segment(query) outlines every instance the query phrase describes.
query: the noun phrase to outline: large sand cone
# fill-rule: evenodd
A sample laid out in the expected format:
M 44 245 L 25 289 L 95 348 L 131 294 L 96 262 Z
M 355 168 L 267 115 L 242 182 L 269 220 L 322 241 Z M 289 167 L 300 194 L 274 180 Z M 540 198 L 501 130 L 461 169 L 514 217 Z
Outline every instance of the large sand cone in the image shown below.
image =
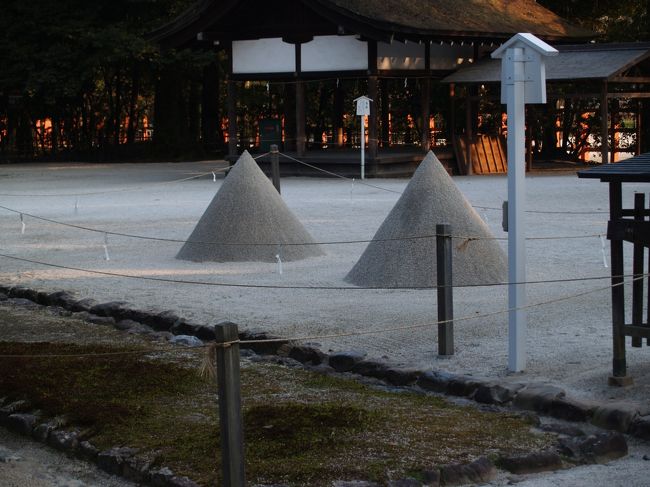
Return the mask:
M 382 241 L 388 239 L 428 235 L 435 235 L 437 223 L 450 223 L 452 235 L 487 237 L 492 237 L 491 232 L 465 198 L 434 154 L 429 152 L 416 171 L 401 197 L 382 224 L 360 259 L 346 277 L 346 281 L 361 286 L 436 286 L 436 238 Z M 507 263 L 504 253 L 495 240 L 466 240 L 452 239 L 453 281 L 455 285 L 492 283 L 506 281 Z
M 286 205 L 272 184 L 260 169 L 254 160 L 246 150 L 231 170 L 217 193 L 200 219 L 188 240 L 183 246 L 176 257 L 183 260 L 229 262 L 255 261 L 274 262 L 279 251 L 282 261 L 293 261 L 324 254 L 319 245 L 313 245 L 314 240 Z M 285 244 L 298 243 L 312 243 L 312 245 L 273 245 L 277 243 Z M 271 245 L 245 245 L 262 243 Z

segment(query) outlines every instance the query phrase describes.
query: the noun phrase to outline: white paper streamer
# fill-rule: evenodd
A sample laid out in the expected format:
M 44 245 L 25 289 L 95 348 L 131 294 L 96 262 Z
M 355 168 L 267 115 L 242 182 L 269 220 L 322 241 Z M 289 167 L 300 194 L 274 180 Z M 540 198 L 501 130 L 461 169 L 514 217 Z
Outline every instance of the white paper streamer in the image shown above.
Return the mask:
M 408 78 L 405 78 L 404 83 L 404 88 L 408 88 Z
M 22 213 L 20 213 L 21 229 L 21 234 L 24 234 L 25 232 L 26 226 L 24 221 L 24 217 Z
M 216 176 L 215 172 L 212 172 L 213 178 L 213 182 L 216 182 Z
M 105 254 L 105 259 L 106 261 L 110 261 L 110 256 L 109 254 L 107 244 L 108 246 L 108 235 L 106 234 L 104 234 L 104 242 L 103 246 Z
M 278 254 L 275 255 L 277 263 L 278 273 L 280 275 L 284 274 L 283 273 L 283 267 L 281 258 L 280 254 L 281 250 L 279 247 Z
M 603 260 L 603 264 L 605 268 L 608 268 L 608 264 L 605 249 L 605 245 L 606 245 L 604 236 L 602 235 L 600 235 L 601 247 L 602 256 Z

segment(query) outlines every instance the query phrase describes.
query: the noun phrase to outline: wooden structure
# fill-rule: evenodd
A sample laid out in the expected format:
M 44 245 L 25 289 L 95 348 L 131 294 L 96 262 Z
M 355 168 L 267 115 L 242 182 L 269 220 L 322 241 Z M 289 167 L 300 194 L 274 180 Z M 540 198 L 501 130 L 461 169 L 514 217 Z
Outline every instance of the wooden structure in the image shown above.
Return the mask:
M 430 148 L 429 125 L 432 81 L 439 80 L 464 64 L 468 64 L 488 54 L 494 47 L 518 32 L 530 32 L 549 41 L 563 42 L 591 37 L 591 33 L 575 27 L 532 0 L 514 0 L 507 2 L 416 0 L 405 2 L 397 0 L 287 0 L 280 2 L 253 0 L 202 0 L 175 21 L 153 33 L 152 37 L 164 48 L 202 48 L 225 51 L 228 58 L 228 110 L 229 157 L 234 159 L 238 153 L 237 126 L 238 83 L 253 80 L 271 80 L 290 84 L 295 94 L 295 107 L 290 108 L 295 135 L 288 135 L 297 158 L 306 158 L 305 83 L 311 80 L 363 79 L 367 80 L 367 91 L 354 96 L 364 95 L 381 102 L 385 80 L 392 78 L 418 78 L 421 87 L 420 112 L 412 115 L 422 120 L 419 147 L 398 157 L 393 154 L 390 158 L 395 164 L 421 159 L 422 154 Z M 388 102 L 372 103 L 368 124 L 367 173 L 372 176 L 380 174 L 381 152 L 391 145 L 387 140 Z M 346 154 L 339 154 L 338 161 L 346 160 Z M 342 111 L 335 118 L 342 124 Z M 359 161 L 355 154 L 351 161 Z
M 633 206 L 624 207 L 622 196 L 622 183 L 650 183 L 650 152 L 616 163 L 578 172 L 579 178 L 596 178 L 609 184 L 609 196 L 610 214 L 607 233 L 611 248 L 612 320 L 613 342 L 613 373 L 609 380 L 611 385 L 626 385 L 631 383 L 631 378 L 627 376 L 626 355 L 626 337 L 632 337 L 632 346 L 641 347 L 643 337 L 650 345 L 650 305 L 643 317 L 644 297 L 644 278 L 650 271 L 650 258 L 647 264 L 647 271 L 644 259 L 645 249 L 650 247 L 650 209 L 646 208 L 644 193 L 635 193 Z M 630 323 L 626 323 L 624 279 L 624 242 L 629 242 L 633 244 L 632 310 Z M 650 286 L 649 285 L 647 298 L 650 302 Z
M 467 135 L 456 137 L 454 142 L 456 149 L 456 160 L 461 174 L 494 174 L 507 173 L 507 160 L 503 137 L 494 135 L 478 134 L 472 139 Z
M 641 151 L 642 100 L 650 98 L 650 43 L 620 43 L 608 44 L 558 45 L 559 55 L 546 61 L 546 78 L 549 85 L 548 99 L 553 101 L 563 98 L 600 100 L 601 133 L 606 135 L 602 137 L 600 150 L 602 163 L 615 162 L 614 154 L 619 150 L 616 146 L 616 134 L 622 130 L 616 128 L 618 101 L 622 99 L 633 99 L 638 100 L 636 111 L 636 134 L 637 142 L 635 150 L 637 156 Z M 496 84 L 500 82 L 501 73 L 499 60 L 485 59 L 463 68 L 446 77 L 443 81 L 455 85 L 477 86 L 483 84 Z M 476 144 L 469 127 L 468 132 L 473 142 L 469 147 L 465 142 L 464 148 L 466 160 L 473 156 L 469 148 Z M 468 115 L 467 126 L 471 127 L 471 111 Z M 486 158 L 477 165 L 482 166 L 488 162 Z M 480 96 L 476 95 L 473 99 L 478 100 Z M 476 166 L 473 162 L 468 168 Z M 479 153 L 474 157 L 482 157 Z

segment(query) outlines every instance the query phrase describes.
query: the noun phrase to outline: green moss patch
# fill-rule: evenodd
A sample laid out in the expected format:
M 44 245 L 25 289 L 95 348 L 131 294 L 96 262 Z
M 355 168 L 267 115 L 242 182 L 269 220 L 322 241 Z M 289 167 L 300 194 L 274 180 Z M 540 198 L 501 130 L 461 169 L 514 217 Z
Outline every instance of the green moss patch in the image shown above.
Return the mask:
M 481 455 L 524 452 L 545 448 L 553 438 L 531 432 L 528 422 L 513 414 L 479 412 L 476 408 L 453 405 L 439 398 L 407 392 L 386 392 L 357 382 L 269 364 L 242 362 L 242 389 L 247 477 L 251 483 L 288 483 L 292 485 L 326 486 L 336 479 L 365 479 L 383 481 L 446 463 L 470 461 Z M 204 485 L 216 485 L 219 480 L 220 458 L 216 384 L 198 377 L 200 353 L 162 350 L 153 356 L 136 354 L 102 357 L 64 358 L 0 358 L 0 395 L 18 399 L 27 399 L 47 417 L 64 416 L 85 429 L 88 439 L 98 447 L 127 446 L 140 448 L 140 454 Z M 118 346 L 0 342 L 0 355 L 83 354 L 126 350 Z

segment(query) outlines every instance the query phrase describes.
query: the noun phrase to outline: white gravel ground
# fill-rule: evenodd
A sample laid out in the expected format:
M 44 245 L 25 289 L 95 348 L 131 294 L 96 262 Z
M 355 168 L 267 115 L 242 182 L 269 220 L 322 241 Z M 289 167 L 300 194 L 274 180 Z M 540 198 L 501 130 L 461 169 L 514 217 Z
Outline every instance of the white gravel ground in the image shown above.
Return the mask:
M 282 290 L 174 284 L 94 275 L 0 258 L 0 281 L 55 290 L 64 289 L 102 301 L 125 300 L 141 308 L 174 309 L 190 319 L 212 323 L 227 319 L 288 337 L 377 330 L 387 327 L 432 323 L 436 318 L 436 291 Z M 213 170 L 220 162 L 177 164 L 65 164 L 0 166 L 0 205 L 64 222 L 107 230 L 176 239 L 187 238 L 222 182 L 211 175 L 192 181 L 160 184 Z M 0 253 L 62 265 L 142 276 L 256 285 L 347 286 L 343 279 L 364 250 L 365 244 L 325 246 L 326 256 L 284 263 L 282 276 L 274 263 L 194 263 L 174 259 L 182 244 L 108 237 L 109 261 L 104 260 L 104 235 L 25 218 L 25 234 L 21 234 L 20 216 L 0 209 Z M 600 400 L 625 400 L 647 404 L 650 385 L 650 356 L 646 349 L 628 349 L 628 365 L 636 385 L 625 390 L 606 386 L 611 360 L 611 318 L 609 290 L 602 290 L 529 310 L 528 367 L 525 373 L 512 376 L 512 380 L 545 380 L 567 387 L 573 395 Z M 507 308 L 506 288 L 455 289 L 455 316 L 476 318 L 455 323 L 456 354 L 452 358 L 437 359 L 436 326 L 387 333 L 313 341 L 320 342 L 326 350 L 365 349 L 373 358 L 386 357 L 397 363 L 493 377 L 507 377 L 507 315 L 479 316 Z M 317 241 L 371 239 L 400 195 L 340 180 L 287 178 L 282 181 L 282 197 Z M 532 241 L 528 243 L 528 274 L 530 281 L 606 275 L 599 237 L 590 238 Z M 514 479 L 504 475 L 490 485 L 555 486 L 647 486 L 647 446 L 632 441 L 629 457 L 606 465 L 581 467 L 556 473 Z M 574 173 L 535 174 L 527 178 L 528 204 L 534 210 L 570 212 L 608 211 L 607 185 L 591 180 L 578 180 Z M 605 232 L 607 214 L 528 214 L 529 236 L 593 235 Z M 454 177 L 456 184 L 473 205 L 499 208 L 506 195 L 506 179 L 502 176 Z M 56 481 L 45 471 L 42 483 L 30 480 L 32 469 L 0 463 L 0 480 L 6 485 L 89 485 L 116 485 L 66 473 Z M 529 303 L 557 300 L 607 286 L 608 280 L 567 283 L 538 284 L 528 286 Z M 59 465 L 58 457 L 44 459 L 40 450 L 23 454 L 35 472 Z M 505 237 L 500 226 L 500 211 L 478 210 L 497 237 Z M 374 184 L 397 191 L 403 190 L 408 180 L 373 180 Z M 2 433 L 0 446 L 17 451 L 27 447 Z M 627 203 L 633 191 L 646 189 L 641 184 L 623 188 Z M 76 197 L 72 193 L 103 193 Z M 21 467 L 23 477 L 13 477 Z M 71 195 L 45 197 L 39 194 Z
M 436 290 L 300 290 L 190 285 L 115 278 L 1 259 L 0 281 L 55 290 L 64 289 L 102 301 L 123 300 L 142 308 L 173 309 L 194 320 L 213 324 L 228 318 L 246 328 L 261 328 L 283 336 L 314 336 L 431 323 L 436 321 Z M 176 239 L 187 238 L 223 180 L 219 174 L 185 182 L 161 183 L 213 170 L 220 162 L 166 164 L 90 164 L 10 165 L 0 167 L 0 205 L 74 224 L 113 231 Z M 104 260 L 104 235 L 26 218 L 23 235 L 19 216 L 0 209 L 0 250 L 7 254 L 61 265 L 141 276 L 221 283 L 293 286 L 349 286 L 343 280 L 365 248 L 365 244 L 323 246 L 327 255 L 284 264 L 281 276 L 275 263 L 196 263 L 174 259 L 182 244 L 108 236 L 109 261 Z M 606 386 L 611 362 L 611 329 L 610 294 L 607 289 L 529 309 L 528 364 L 526 372 L 512 380 L 546 380 L 568 387 L 574 395 L 603 400 L 609 399 L 647 401 L 650 384 L 650 356 L 645 348 L 628 350 L 629 371 L 636 381 L 632 388 L 618 389 Z M 312 339 L 328 350 L 363 349 L 376 358 L 386 357 L 398 363 L 491 377 L 507 376 L 507 314 L 480 317 L 507 308 L 507 289 L 502 287 L 454 289 L 456 355 L 443 359 L 437 358 L 436 326 L 336 339 Z M 281 196 L 317 241 L 371 239 L 400 195 L 339 179 L 283 178 Z M 584 238 L 528 241 L 528 275 L 530 280 L 607 276 L 598 236 Z M 607 185 L 594 180 L 579 180 L 574 173 L 535 174 L 527 178 L 528 205 L 531 210 L 566 212 L 607 212 Z M 528 213 L 528 236 L 567 236 L 604 234 L 607 214 Z M 454 181 L 473 205 L 500 208 L 506 194 L 505 176 L 454 177 Z M 528 285 L 528 303 L 558 300 L 609 285 L 606 280 Z M 503 237 L 500 211 L 478 210 L 497 237 Z M 394 191 L 403 191 L 408 181 L 402 178 L 369 181 Z M 630 203 L 632 191 L 645 189 L 641 184 L 624 187 L 625 200 Z M 75 197 L 73 193 L 103 193 Z M 46 194 L 70 196 L 27 196 Z

